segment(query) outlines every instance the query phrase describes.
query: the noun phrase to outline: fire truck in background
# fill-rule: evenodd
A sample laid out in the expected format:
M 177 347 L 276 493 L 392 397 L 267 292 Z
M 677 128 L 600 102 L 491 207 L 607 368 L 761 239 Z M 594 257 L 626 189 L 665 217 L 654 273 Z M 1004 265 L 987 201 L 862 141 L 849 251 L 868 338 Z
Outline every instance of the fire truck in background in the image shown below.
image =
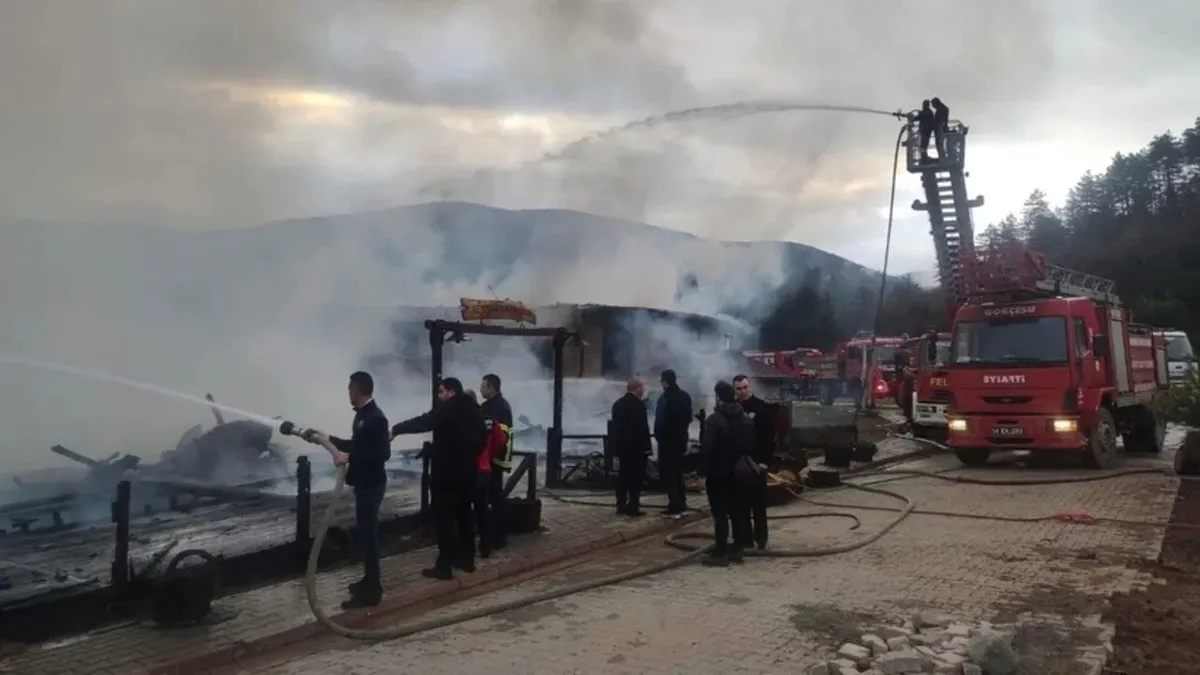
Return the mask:
M 915 372 L 915 389 L 912 402 L 913 436 L 940 441 L 946 440 L 946 409 L 950 396 L 947 379 L 947 370 L 952 334 L 931 331 L 921 337 L 911 339 L 906 345 L 911 358 L 910 366 Z
M 871 332 L 861 331 L 851 339 L 838 344 L 833 354 L 796 355 L 793 359 L 797 366 L 811 371 L 811 386 L 822 405 L 832 405 L 837 397 L 848 396 L 859 405 L 863 404 L 864 378 L 869 382 L 871 395 L 866 401 L 868 407 L 873 406 L 874 402 L 895 396 L 896 371 L 895 356 L 909 337 L 879 337 L 872 339 Z
M 948 444 L 965 465 L 983 465 L 996 450 L 1027 450 L 1079 453 L 1087 467 L 1107 468 L 1120 461 L 1122 449 L 1132 452 L 1160 452 L 1165 438 L 1165 422 L 1155 413 L 1154 398 L 1169 386 L 1164 332 L 1132 323 L 1128 309 L 1121 305 L 1111 281 L 1048 264 L 1045 258 L 1019 242 L 975 249 L 970 209 L 983 204 L 982 198 L 967 199 L 964 168 L 966 127 L 953 120 L 944 133 L 937 159 L 930 159 L 920 144 L 915 118 L 908 129 L 907 169 L 921 175 L 926 201 L 913 203 L 914 209 L 928 212 L 940 276 L 954 321 L 949 357 L 946 367 Z

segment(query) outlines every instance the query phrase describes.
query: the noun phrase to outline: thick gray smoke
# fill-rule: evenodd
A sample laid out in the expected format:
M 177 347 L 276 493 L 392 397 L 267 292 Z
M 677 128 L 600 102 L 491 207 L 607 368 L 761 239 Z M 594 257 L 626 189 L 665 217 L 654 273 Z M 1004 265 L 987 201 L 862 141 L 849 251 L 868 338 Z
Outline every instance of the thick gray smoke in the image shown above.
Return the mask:
M 862 2 L 764 4 L 661 2 L 224 0 L 50 0 L 0 4 L 0 216 L 0 351 L 118 373 L 196 394 L 210 391 L 229 405 L 345 431 L 344 377 L 368 355 L 392 350 L 390 307 L 455 305 L 460 296 L 508 295 L 530 303 L 587 302 L 716 311 L 729 298 L 767 295 L 792 272 L 764 248 L 721 249 L 701 240 L 668 248 L 619 228 L 527 258 L 505 277 L 436 282 L 439 269 L 464 266 L 504 242 L 481 228 L 471 250 L 448 249 L 424 216 L 230 230 L 282 217 L 361 212 L 414 200 L 422 186 L 489 166 L 515 165 L 603 128 L 663 111 L 767 96 L 892 108 L 937 92 L 964 115 L 1006 120 L 1014 102 L 1035 97 L 1050 66 L 1039 10 L 1032 3 L 932 2 L 913 8 Z M 449 195 L 513 207 L 573 207 L 739 241 L 796 236 L 815 245 L 835 244 L 878 228 L 894 124 L 823 112 L 684 126 L 618 137 L 536 171 L 502 172 L 489 184 Z M 183 429 L 209 418 L 206 410 L 105 384 L 5 366 L 0 374 L 0 472 L 52 464 L 44 449 L 56 442 L 97 457 L 122 450 L 149 456 L 173 446 Z M 382 402 L 394 419 L 421 411 L 428 400 L 419 372 L 410 397 L 398 390 Z M 526 355 L 494 368 L 512 382 L 545 378 L 538 359 Z M 702 294 L 674 298 L 682 267 L 700 269 Z M 988 110 L 995 101 L 1009 102 L 1003 116 Z

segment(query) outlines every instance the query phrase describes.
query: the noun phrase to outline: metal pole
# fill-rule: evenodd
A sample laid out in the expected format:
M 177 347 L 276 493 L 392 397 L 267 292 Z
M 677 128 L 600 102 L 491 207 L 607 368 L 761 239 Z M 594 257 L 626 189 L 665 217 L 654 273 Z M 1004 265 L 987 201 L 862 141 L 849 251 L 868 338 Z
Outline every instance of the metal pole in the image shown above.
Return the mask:
M 129 568 L 129 553 L 131 494 L 131 482 L 126 480 L 118 483 L 117 488 L 116 499 L 111 506 L 111 521 L 116 525 L 114 557 L 111 568 L 111 581 L 113 586 L 119 589 L 124 588 L 130 579 Z
M 299 560 L 306 560 L 311 540 L 311 464 L 308 456 L 300 456 L 297 460 L 297 466 L 296 479 L 297 483 L 296 506 L 295 535 L 295 544 Z
M 547 451 L 546 482 L 548 486 L 558 485 L 562 475 L 562 457 L 564 365 L 564 349 L 568 336 L 566 330 L 559 328 L 553 339 L 553 384 L 552 423 L 547 436 Z

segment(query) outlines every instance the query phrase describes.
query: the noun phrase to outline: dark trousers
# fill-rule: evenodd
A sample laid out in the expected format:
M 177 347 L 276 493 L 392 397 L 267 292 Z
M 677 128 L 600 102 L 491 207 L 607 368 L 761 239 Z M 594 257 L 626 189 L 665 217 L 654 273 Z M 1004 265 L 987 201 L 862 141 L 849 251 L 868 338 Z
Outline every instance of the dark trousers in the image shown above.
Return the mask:
M 473 509 L 476 533 L 479 540 L 479 551 L 481 555 L 489 555 L 494 537 L 492 529 L 492 517 L 490 513 L 491 479 L 491 472 L 478 474 L 478 481 L 472 494 L 473 498 Z
M 748 537 L 746 530 L 748 522 L 747 504 L 732 478 L 724 479 L 707 478 L 706 489 L 714 530 L 714 552 L 717 556 L 741 552 Z
M 474 494 L 474 484 L 439 485 L 433 488 L 432 500 L 436 529 L 438 552 L 435 567 L 441 570 L 450 570 L 455 564 L 464 565 L 473 564 L 475 548 L 472 506 Z
M 492 550 L 500 549 L 507 545 L 507 497 L 505 493 L 506 472 L 494 465 L 489 473 L 488 492 L 488 498 L 490 509 L 491 537 L 489 543 Z
M 386 490 L 386 485 L 354 488 L 356 534 L 358 547 L 363 560 L 364 575 L 362 583 L 362 594 L 378 596 L 382 594 L 382 587 L 380 567 L 379 512 Z
M 647 459 L 645 455 L 640 453 L 636 453 L 618 457 L 618 470 L 616 494 L 617 509 L 633 511 L 640 509 L 640 498 L 645 478 Z
M 769 535 L 769 529 L 766 500 L 767 492 L 767 484 L 765 474 L 759 477 L 753 484 L 742 487 L 740 491 L 744 498 L 745 506 L 743 514 L 746 522 L 743 531 L 745 547 L 756 545 L 760 548 L 765 548 Z
M 682 443 L 671 441 L 659 443 L 658 462 L 659 477 L 668 498 L 667 514 L 683 513 L 686 509 L 686 490 L 683 478 L 683 461 L 687 444 L 686 440 Z
M 923 128 L 919 130 L 919 136 L 921 152 L 922 156 L 924 157 L 928 156 L 928 150 L 932 133 L 932 129 Z

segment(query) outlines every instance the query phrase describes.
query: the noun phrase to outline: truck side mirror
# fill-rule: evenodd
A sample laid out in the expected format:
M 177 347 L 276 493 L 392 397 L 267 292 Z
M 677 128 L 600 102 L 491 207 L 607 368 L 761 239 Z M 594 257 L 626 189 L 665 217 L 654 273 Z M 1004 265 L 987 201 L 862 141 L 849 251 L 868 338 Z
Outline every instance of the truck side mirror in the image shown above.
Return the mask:
M 1107 336 L 1103 335 L 1095 335 L 1093 338 L 1093 353 L 1096 358 L 1107 358 L 1110 354 L 1110 347 Z

